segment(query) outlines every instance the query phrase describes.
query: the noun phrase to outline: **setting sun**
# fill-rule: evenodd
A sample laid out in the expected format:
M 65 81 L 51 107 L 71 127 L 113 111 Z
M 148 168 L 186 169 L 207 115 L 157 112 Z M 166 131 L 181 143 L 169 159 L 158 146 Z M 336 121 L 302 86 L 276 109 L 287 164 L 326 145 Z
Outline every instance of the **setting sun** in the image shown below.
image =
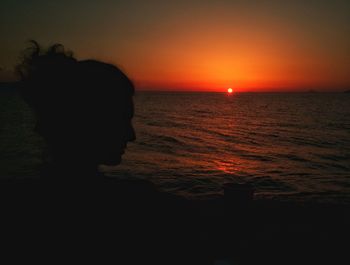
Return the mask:
M 227 92 L 228 90 L 228 93 L 233 93 L 233 89 L 232 88 L 228 88 Z

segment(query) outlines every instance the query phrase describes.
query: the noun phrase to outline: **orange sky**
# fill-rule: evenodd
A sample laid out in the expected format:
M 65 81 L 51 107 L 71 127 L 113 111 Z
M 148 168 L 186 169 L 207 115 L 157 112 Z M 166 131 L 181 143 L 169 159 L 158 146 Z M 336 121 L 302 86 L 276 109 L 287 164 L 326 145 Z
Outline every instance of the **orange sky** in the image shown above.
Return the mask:
M 136 82 L 137 89 L 224 91 L 230 86 L 237 91 L 295 91 L 313 89 L 332 91 L 344 90 L 350 86 L 350 4 L 346 1 L 285 1 L 210 1 L 198 1 L 192 0 L 169 3 L 153 0 L 146 3 L 136 0 L 130 0 L 130 3 L 114 4 L 109 1 L 103 1 L 99 4 L 80 5 L 67 3 L 56 6 L 54 11 L 43 3 L 26 9 L 33 14 L 27 18 L 16 14 L 23 6 L 11 6 L 17 21 L 13 21 L 13 38 L 18 41 L 12 46 L 2 48 L 3 53 L 0 58 L 4 61 L 2 68 L 9 68 L 20 49 L 24 47 L 24 40 L 33 38 L 45 44 L 57 41 L 61 42 L 74 51 L 79 59 L 93 58 L 117 64 Z M 36 17 L 33 22 L 29 17 Z

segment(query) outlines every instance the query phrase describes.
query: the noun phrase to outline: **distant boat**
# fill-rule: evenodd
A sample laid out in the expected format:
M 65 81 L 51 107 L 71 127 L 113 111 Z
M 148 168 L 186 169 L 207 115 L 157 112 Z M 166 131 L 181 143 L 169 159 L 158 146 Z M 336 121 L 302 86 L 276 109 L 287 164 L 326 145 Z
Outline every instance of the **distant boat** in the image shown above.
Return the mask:
M 316 93 L 319 92 L 313 89 L 310 89 L 305 92 L 310 93 Z

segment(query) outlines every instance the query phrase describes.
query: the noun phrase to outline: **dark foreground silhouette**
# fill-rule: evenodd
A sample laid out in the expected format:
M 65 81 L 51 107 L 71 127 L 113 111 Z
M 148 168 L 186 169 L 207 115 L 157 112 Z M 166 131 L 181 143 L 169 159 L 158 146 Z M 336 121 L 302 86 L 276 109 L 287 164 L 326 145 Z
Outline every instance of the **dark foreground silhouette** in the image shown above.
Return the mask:
M 40 180 L 23 182 L 8 181 L 7 185 L 1 185 L 2 240 L 5 244 L 3 252 L 9 254 L 13 262 L 19 259 L 31 262 L 85 264 L 215 264 L 255 264 L 348 264 L 349 214 L 347 205 L 288 203 L 254 200 L 252 187 L 243 185 L 228 184 L 224 187 L 225 195 L 215 199 L 198 201 L 187 199 L 159 191 L 153 184 L 144 180 L 107 178 L 97 171 L 98 164 L 119 164 L 127 142 L 136 139 L 131 123 L 133 112 L 132 96 L 134 89 L 131 81 L 115 66 L 96 61 L 77 61 L 58 44 L 45 51 L 41 51 L 37 43 L 27 51 L 18 69 L 22 77 L 21 90 L 24 98 L 35 112 L 37 119 L 36 131 L 45 139 L 47 149 L 45 163 Z M 218 263 L 222 259 L 227 263 Z
M 42 175 L 41 181 L 57 183 L 66 181 L 83 183 L 90 182 L 95 182 L 100 179 L 97 168 L 99 164 L 119 164 L 128 141 L 132 141 L 136 138 L 131 122 L 133 115 L 133 105 L 132 98 L 134 91 L 134 86 L 127 76 L 115 66 L 94 60 L 77 61 L 70 52 L 65 51 L 63 46 L 58 44 L 54 45 L 47 50 L 42 51 L 37 43 L 33 41 L 31 47 L 24 51 L 22 63 L 18 65 L 17 70 L 21 77 L 20 89 L 24 99 L 33 109 L 37 118 L 36 132 L 44 138 L 47 148 L 45 166 Z
M 30 261 L 44 260 L 46 262 L 73 263 L 124 264 L 214 264 L 214 260 L 225 260 L 235 264 L 349 264 L 348 242 L 349 238 L 349 210 L 347 206 L 327 204 L 308 204 L 253 200 L 227 195 L 220 198 L 204 201 L 189 200 L 158 191 L 150 182 L 138 180 L 106 180 L 104 184 L 92 186 L 70 186 L 59 189 L 55 186 L 41 184 L 32 182 L 2 186 L 1 198 L 2 220 L 2 241 L 5 240 L 4 253 L 10 254 L 12 260 L 23 259 Z

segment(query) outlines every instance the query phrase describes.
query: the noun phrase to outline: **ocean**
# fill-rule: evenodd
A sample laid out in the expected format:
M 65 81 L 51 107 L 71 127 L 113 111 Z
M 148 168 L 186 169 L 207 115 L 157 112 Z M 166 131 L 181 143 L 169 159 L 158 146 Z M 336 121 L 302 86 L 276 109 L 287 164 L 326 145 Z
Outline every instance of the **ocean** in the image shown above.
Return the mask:
M 309 201 L 326 201 L 350 203 L 350 94 L 342 93 L 240 93 L 229 95 L 225 93 L 159 92 L 136 92 L 134 100 L 135 104 L 135 116 L 133 122 L 137 137 L 135 142 L 129 143 L 121 165 L 113 167 L 100 167 L 108 175 L 120 178 L 144 178 L 152 181 L 162 190 L 189 197 L 208 198 L 222 195 L 222 184 L 227 183 L 249 183 L 254 187 L 256 198 L 272 198 L 278 200 Z M 42 155 L 42 140 L 32 132 L 35 120 L 30 110 L 15 92 L 1 91 L 0 172 L 1 177 L 38 177 Z

